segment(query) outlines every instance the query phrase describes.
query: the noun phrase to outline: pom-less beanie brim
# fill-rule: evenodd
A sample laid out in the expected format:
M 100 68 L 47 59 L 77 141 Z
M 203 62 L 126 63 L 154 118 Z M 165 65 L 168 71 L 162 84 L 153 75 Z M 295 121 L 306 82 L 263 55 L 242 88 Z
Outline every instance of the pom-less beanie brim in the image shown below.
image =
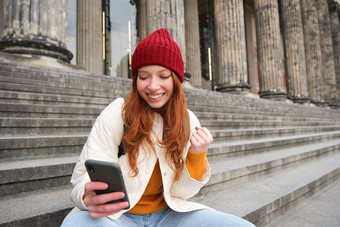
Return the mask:
M 136 48 L 133 55 L 132 60 L 132 74 L 135 75 L 140 67 L 148 65 L 159 65 L 170 69 L 177 75 L 182 83 L 184 79 L 184 64 L 179 46 L 177 44 L 173 39 L 169 33 L 167 29 L 163 28 L 155 31 L 148 36 L 139 43 Z

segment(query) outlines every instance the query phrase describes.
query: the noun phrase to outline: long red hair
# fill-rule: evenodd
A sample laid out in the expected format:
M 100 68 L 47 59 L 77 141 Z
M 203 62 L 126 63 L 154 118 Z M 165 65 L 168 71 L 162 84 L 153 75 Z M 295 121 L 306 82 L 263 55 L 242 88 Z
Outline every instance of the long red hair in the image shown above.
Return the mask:
M 183 153 L 184 148 L 189 139 L 190 125 L 185 95 L 182 89 L 180 81 L 174 73 L 171 73 L 173 80 L 173 93 L 167 104 L 166 110 L 163 116 L 163 140 L 159 141 L 162 147 L 166 148 L 166 159 L 170 167 L 175 173 L 175 180 L 178 180 L 182 171 L 184 166 Z M 125 99 L 122 115 L 124 122 L 124 130 L 123 143 L 125 152 L 128 156 L 132 176 L 138 175 L 139 171 L 137 165 L 137 160 L 139 153 L 139 148 L 142 142 L 145 141 L 149 144 L 155 153 L 155 147 L 150 137 L 153 124 L 153 118 L 154 110 L 142 99 L 137 90 L 137 75 L 134 75 L 133 78 L 131 91 Z

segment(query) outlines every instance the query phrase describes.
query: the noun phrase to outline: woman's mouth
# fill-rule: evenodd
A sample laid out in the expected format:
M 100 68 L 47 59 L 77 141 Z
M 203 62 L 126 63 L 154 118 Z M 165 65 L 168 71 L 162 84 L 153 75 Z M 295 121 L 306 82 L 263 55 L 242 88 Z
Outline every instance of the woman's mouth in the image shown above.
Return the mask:
M 150 95 L 149 93 L 148 97 L 153 100 L 156 100 L 160 98 L 165 94 L 163 93 L 164 94 Z

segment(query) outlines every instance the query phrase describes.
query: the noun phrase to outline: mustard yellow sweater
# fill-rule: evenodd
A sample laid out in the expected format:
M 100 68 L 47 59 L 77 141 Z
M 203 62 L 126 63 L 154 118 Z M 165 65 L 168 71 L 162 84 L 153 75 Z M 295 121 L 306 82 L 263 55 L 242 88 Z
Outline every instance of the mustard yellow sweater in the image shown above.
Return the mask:
M 155 166 L 151 177 L 143 195 L 139 201 L 132 209 L 128 211 L 128 213 L 137 214 L 147 214 L 157 212 L 167 207 L 167 205 L 163 197 L 162 190 L 163 192 L 163 186 L 160 168 L 158 160 Z M 206 151 L 198 153 L 194 153 L 189 150 L 186 161 L 187 168 L 189 173 L 191 177 L 197 180 L 200 180 L 204 173 L 206 164 Z

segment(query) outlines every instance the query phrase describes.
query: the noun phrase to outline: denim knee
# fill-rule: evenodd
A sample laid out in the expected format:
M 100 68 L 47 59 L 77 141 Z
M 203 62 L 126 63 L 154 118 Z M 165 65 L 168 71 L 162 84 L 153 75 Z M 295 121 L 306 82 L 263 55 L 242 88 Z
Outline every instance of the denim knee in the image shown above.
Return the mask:
M 217 211 L 204 209 L 205 210 L 202 210 L 194 211 L 195 214 L 191 217 L 193 221 L 194 219 L 197 226 L 207 226 L 222 227 L 226 227 L 228 226 L 233 227 L 237 226 L 238 227 L 254 227 L 255 225 L 246 220 L 236 216 L 230 214 Z
M 75 213 L 65 219 L 62 224 L 61 227 L 72 227 L 83 226 L 81 227 L 92 226 L 117 226 L 113 223 L 107 218 L 106 217 L 97 219 L 91 217 L 89 212 L 87 211 L 82 211 Z

